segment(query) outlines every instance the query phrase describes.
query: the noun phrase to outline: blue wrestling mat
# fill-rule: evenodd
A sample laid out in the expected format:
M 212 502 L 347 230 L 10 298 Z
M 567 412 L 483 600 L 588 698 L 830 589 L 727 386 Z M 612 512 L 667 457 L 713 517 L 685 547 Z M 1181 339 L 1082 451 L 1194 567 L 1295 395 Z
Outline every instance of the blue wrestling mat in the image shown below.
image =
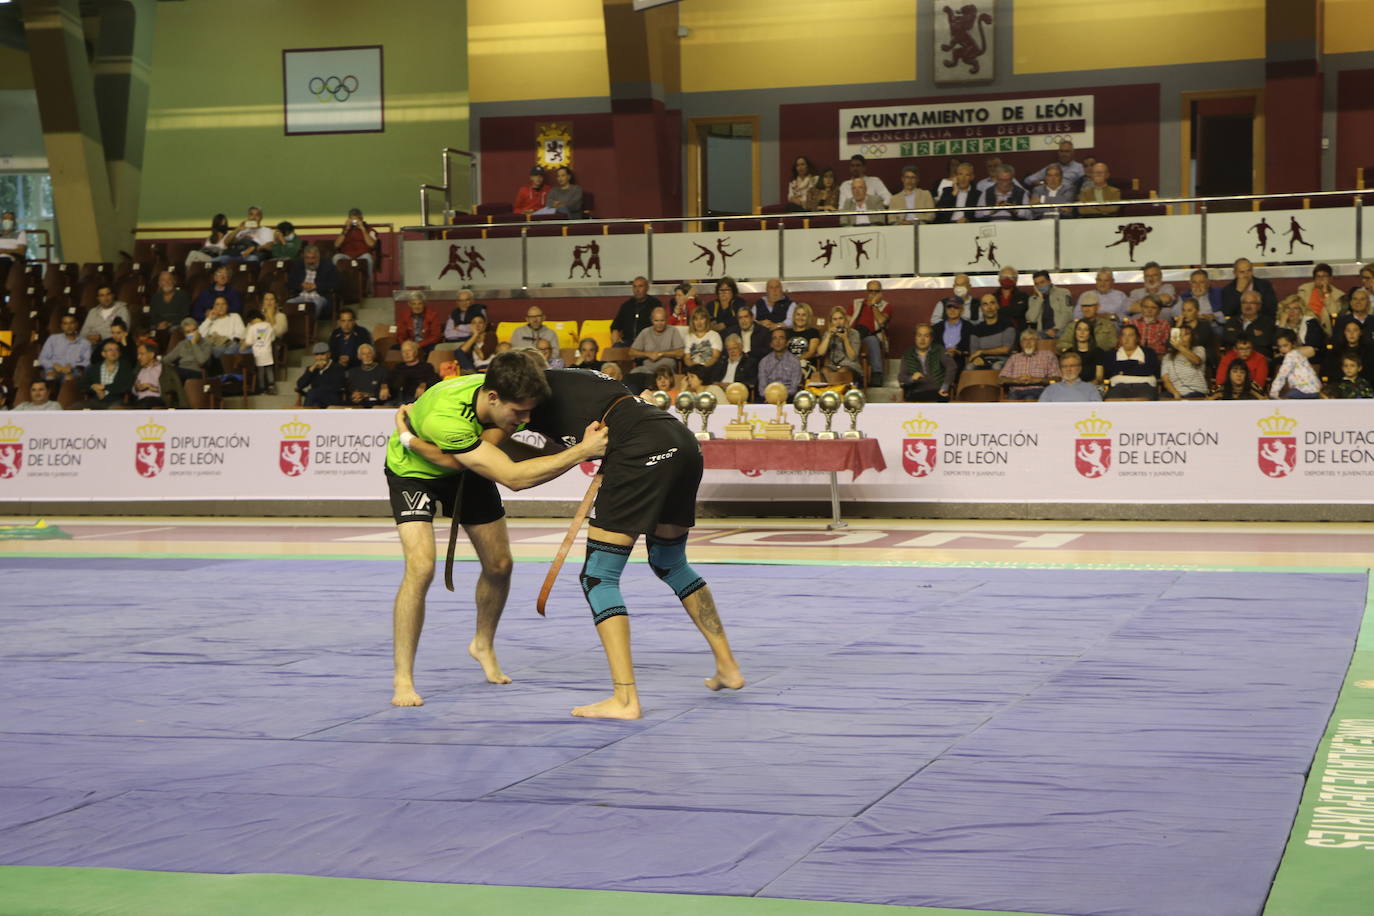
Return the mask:
M 642 563 L 624 575 L 645 719 L 634 723 L 571 719 L 568 709 L 607 695 L 607 668 L 574 576 L 566 572 L 543 620 L 532 611 L 542 565 L 520 564 L 497 647 L 512 686 L 488 686 L 465 652 L 472 627 L 472 563 L 457 567 L 458 595 L 434 586 L 417 668 L 424 708 L 390 708 L 390 609 L 400 563 L 322 560 L 0 559 L 0 864 L 225 873 L 262 872 L 407 881 L 766 897 L 1061 914 L 1258 914 L 1265 904 L 1316 748 L 1342 683 L 1367 600 L 1365 574 L 702 565 L 750 686 L 735 694 L 704 689 L 712 658 L 684 611 Z

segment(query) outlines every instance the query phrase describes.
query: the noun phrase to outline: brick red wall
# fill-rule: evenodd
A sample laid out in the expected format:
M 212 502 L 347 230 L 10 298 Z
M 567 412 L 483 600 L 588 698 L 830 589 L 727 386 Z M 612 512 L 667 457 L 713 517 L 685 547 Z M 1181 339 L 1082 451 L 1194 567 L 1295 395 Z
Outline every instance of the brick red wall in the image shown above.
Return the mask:
M 1335 188 L 1355 188 L 1356 168 L 1367 168 L 1366 187 L 1374 186 L 1374 69 L 1341 71 L 1337 85 L 1337 138 Z

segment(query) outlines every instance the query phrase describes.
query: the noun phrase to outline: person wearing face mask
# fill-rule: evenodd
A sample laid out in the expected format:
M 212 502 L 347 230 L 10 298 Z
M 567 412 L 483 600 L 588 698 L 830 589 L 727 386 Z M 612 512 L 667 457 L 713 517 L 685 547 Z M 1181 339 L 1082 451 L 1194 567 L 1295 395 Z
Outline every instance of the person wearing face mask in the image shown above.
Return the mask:
M 1002 267 L 999 272 L 999 289 L 997 294 L 1000 314 L 1010 321 L 1015 328 L 1020 329 L 1025 327 L 1028 308 L 1028 294 L 1016 287 L 1019 274 L 1015 267 L 1007 265 Z
M 15 211 L 7 210 L 0 214 L 0 260 L 22 263 L 27 249 L 27 238 L 26 233 L 18 228 Z
M 1027 325 L 1038 330 L 1043 338 L 1057 338 L 1061 329 L 1067 327 L 1073 321 L 1073 304 L 1068 291 L 1053 285 L 1048 271 L 1041 269 L 1032 274 L 1034 288 L 1027 298 L 1026 315 Z
M 974 301 L 971 295 L 971 282 L 969 276 L 965 273 L 959 273 L 954 276 L 951 290 L 953 297 L 959 299 L 964 305 L 966 313 L 974 305 Z

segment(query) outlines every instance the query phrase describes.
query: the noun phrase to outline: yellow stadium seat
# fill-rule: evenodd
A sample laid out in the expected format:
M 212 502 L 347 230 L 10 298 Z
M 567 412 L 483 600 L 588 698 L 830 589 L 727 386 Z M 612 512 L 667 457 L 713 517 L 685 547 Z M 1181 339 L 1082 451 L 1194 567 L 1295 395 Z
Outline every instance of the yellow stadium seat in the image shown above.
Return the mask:
M 577 321 L 546 321 L 545 325 L 555 331 L 558 335 L 558 345 L 560 350 L 576 350 L 579 342 L 578 332 L 580 328 Z
M 498 324 L 496 331 L 498 342 L 509 342 L 514 331 L 518 328 L 523 326 L 527 323 L 523 321 L 503 321 Z
M 581 327 L 580 338 L 591 338 L 597 342 L 599 350 L 612 347 L 611 320 L 588 320 L 583 322 Z

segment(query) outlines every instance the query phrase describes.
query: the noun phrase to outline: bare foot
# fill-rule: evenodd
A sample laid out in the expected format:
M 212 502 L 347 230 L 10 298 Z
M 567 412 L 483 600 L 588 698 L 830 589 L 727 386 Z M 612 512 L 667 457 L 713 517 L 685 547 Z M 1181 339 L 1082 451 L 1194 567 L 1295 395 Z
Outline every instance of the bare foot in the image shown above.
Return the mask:
M 415 691 L 412 681 L 395 681 L 394 686 L 394 694 L 390 704 L 399 707 L 417 707 L 423 705 L 423 698 Z
M 496 658 L 494 651 L 490 648 L 479 648 L 476 639 L 469 643 L 468 651 L 470 656 L 479 662 L 489 683 L 498 684 L 510 684 L 512 679 L 504 674 Z
M 705 686 L 712 691 L 718 691 L 724 688 L 738 690 L 745 686 L 746 682 L 738 668 L 734 667 L 724 671 L 719 665 L 715 673 L 712 677 L 704 679 Z
M 572 709 L 572 715 L 576 717 L 626 719 L 637 719 L 641 717 L 640 706 L 637 699 L 626 702 L 613 696 L 597 703 Z

